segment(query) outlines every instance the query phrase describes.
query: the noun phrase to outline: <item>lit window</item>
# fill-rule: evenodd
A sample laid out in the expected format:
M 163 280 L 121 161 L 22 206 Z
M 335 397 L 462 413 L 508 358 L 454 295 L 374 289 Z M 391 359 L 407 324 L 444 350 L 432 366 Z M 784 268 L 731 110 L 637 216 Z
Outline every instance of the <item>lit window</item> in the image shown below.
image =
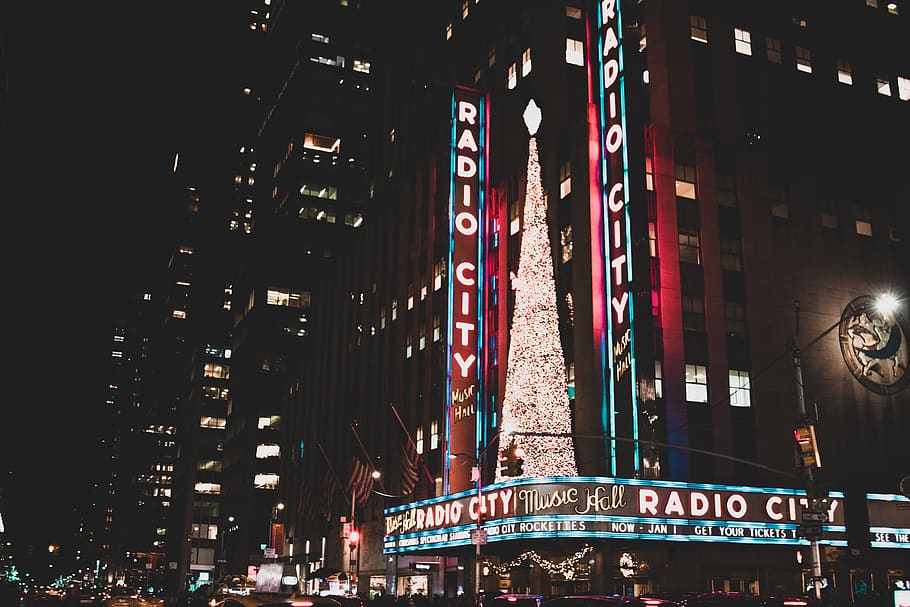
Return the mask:
M 219 495 L 221 492 L 221 487 L 220 483 L 202 482 L 196 482 L 194 486 L 194 492 L 197 494 L 204 494 Z
M 581 66 L 585 66 L 584 57 L 584 46 L 583 42 L 575 39 L 567 38 L 566 41 L 566 63 L 573 65 Z
M 878 8 L 878 0 L 866 0 L 866 5 L 867 7 Z
M 852 71 L 849 62 L 842 60 L 838 60 L 837 65 L 837 79 L 840 84 L 853 85 Z
M 182 319 L 186 319 L 187 317 L 187 312 L 184 310 L 173 310 L 171 315 L 173 318 Z
M 663 380 L 662 373 L 662 362 L 656 359 L 654 363 L 655 385 L 655 398 L 663 398 L 662 389 L 662 384 Z
M 510 235 L 517 234 L 520 228 L 519 203 L 516 201 L 511 203 L 509 207 L 510 219 Z
M 768 60 L 775 63 L 782 64 L 781 45 L 780 40 L 772 37 L 766 37 L 766 51 Z
M 438 314 L 434 314 L 433 323 L 433 341 L 435 342 L 441 340 L 441 332 L 440 319 Z
M 657 257 L 657 233 L 656 223 L 652 221 L 648 223 L 649 231 L 649 253 L 651 257 Z
M 280 426 L 280 416 L 274 415 L 276 416 L 259 416 L 257 423 L 257 429 L 278 429 Z
M 749 375 L 748 371 L 734 370 L 730 369 L 729 375 L 730 405 L 738 407 L 751 407 L 750 390 L 751 392 Z
M 706 368 L 704 365 L 690 364 L 685 364 L 685 378 L 686 398 L 687 402 L 708 403 L 708 396 Z
M 639 52 L 645 51 L 647 47 L 646 25 L 642 23 L 639 29 Z
M 821 212 L 821 226 L 825 228 L 832 229 L 836 229 L 838 226 L 838 219 L 837 215 L 831 212 Z
M 440 289 L 442 285 L 442 275 L 445 261 L 437 261 L 434 265 L 434 269 L 433 288 L 435 292 Z
M 890 81 L 888 77 L 884 75 L 879 75 L 876 79 L 876 90 L 880 95 L 887 96 L 891 96 L 891 86 Z
M 311 182 L 302 184 L 299 189 L 299 195 L 331 200 L 337 200 L 337 187 Z
M 311 299 L 311 294 L 307 291 L 300 291 L 278 288 L 268 288 L 266 295 L 266 301 L 267 305 L 294 307 L 299 308 L 309 308 Z
M 280 477 L 275 473 L 257 473 L 254 477 L 254 488 L 261 489 L 268 489 L 272 490 L 277 489 Z
M 704 43 L 708 42 L 706 23 L 706 19 L 703 17 L 694 15 L 690 15 L 690 38 L 693 40 Z
M 409 334 L 406 339 L 406 345 L 405 354 L 408 359 L 412 357 L 413 353 L 412 337 Z
M 531 49 L 527 48 L 522 54 L 522 60 L 521 58 L 522 66 L 522 77 L 526 76 L 531 72 L 532 68 L 531 53 Z
M 330 44 L 330 38 L 325 35 L 317 33 L 311 33 L 311 40 L 317 42 L 325 44 Z
M 414 306 L 414 288 L 413 284 L 409 284 L 408 287 L 407 307 L 410 311 Z
M 573 6 L 566 5 L 565 9 L 567 17 L 578 20 L 582 19 L 582 12 L 580 8 Z
M 507 87 L 509 90 L 514 89 L 517 85 L 517 67 L 515 63 L 514 63 L 509 66 L 507 76 Z
M 393 299 L 391 305 L 391 320 L 394 321 L 397 319 L 398 310 L 398 306 L 397 299 Z
M 467 0 L 463 0 L 462 5 L 462 19 L 464 20 L 468 18 L 469 14 L 469 1 Z
M 340 138 L 309 133 L 304 134 L 303 148 L 334 153 L 340 153 Z
M 371 63 L 368 61 L 358 59 L 354 59 L 352 69 L 357 72 L 368 74 L 370 73 Z
M 276 444 L 258 444 L 256 448 L 256 458 L 261 459 L 280 456 L 280 447 Z
M 218 429 L 222 430 L 226 428 L 226 419 L 222 418 L 207 416 L 202 416 L 200 419 L 200 423 L 199 425 L 201 428 Z
M 571 164 L 569 160 L 560 167 L 560 199 L 563 199 L 571 193 Z
M 447 40 L 451 39 L 453 34 L 453 27 L 451 23 L 448 23 L 445 30 L 445 34 L 446 40 Z
M 705 332 L 706 328 L 705 323 L 704 302 L 703 298 L 699 296 L 683 295 L 681 299 L 682 319 L 682 325 L 684 330 L 689 331 Z
M 870 209 L 864 206 L 856 205 L 854 207 L 855 225 L 856 233 L 862 236 L 871 237 L 873 233 L 872 229 Z
M 796 56 L 797 70 L 808 73 L 812 73 L 811 53 L 809 49 L 803 47 L 797 46 L 795 50 Z
M 910 78 L 899 76 L 897 77 L 899 100 L 906 101 L 910 100 Z
M 415 441 L 418 454 L 424 454 L 424 427 L 420 426 L 416 428 L 416 437 Z
M 689 199 L 696 199 L 696 185 L 695 187 L 696 178 L 695 167 L 691 165 L 681 164 L 676 164 L 675 169 L 675 189 L 677 197 Z
M 439 422 L 435 420 L 430 423 L 430 450 L 436 450 L 439 446 L 439 442 L 440 437 L 439 432 Z
M 752 55 L 751 42 L 751 36 L 750 32 L 739 28 L 734 28 L 735 48 L 736 52 L 742 54 L 750 56 Z
M 645 157 L 645 166 L 646 188 L 649 191 L 654 191 L 653 174 L 653 159 L 650 157 Z
M 211 378 L 226 379 L 230 378 L 230 365 L 225 365 L 213 363 L 206 363 L 204 367 L 204 376 Z
M 678 234 L 679 248 L 679 261 L 687 263 L 700 264 L 700 256 L 699 235 L 697 231 L 685 230 L 681 229 Z
M 493 67 L 495 63 L 496 53 L 495 48 L 496 47 L 492 48 L 488 51 L 488 65 L 489 67 Z
M 889 2 L 886 6 L 888 13 L 889 13 L 893 15 L 899 15 L 899 9 L 897 3 L 892 1 L 893 2 Z
M 573 245 L 572 226 L 570 225 L 562 229 L 560 233 L 561 249 L 561 257 L 562 263 L 567 263 L 573 258 Z

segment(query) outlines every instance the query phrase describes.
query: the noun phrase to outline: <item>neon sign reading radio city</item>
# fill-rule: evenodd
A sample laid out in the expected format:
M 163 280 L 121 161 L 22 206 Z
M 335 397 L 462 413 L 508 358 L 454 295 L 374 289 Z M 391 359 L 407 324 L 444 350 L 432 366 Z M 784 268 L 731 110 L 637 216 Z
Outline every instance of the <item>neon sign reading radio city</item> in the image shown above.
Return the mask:
M 481 176 L 481 147 L 479 143 L 481 120 L 481 107 L 467 89 L 459 89 L 455 102 L 454 164 L 453 171 L 452 268 L 451 351 L 453 404 L 456 408 L 455 419 L 459 420 L 472 414 L 477 372 L 477 320 L 479 219 Z
M 396 552 L 419 546 L 452 546 L 470 543 L 469 530 L 476 527 L 479 512 L 484 512 L 482 525 L 491 541 L 548 537 L 603 538 L 616 537 L 687 541 L 727 541 L 749 543 L 802 543 L 798 530 L 803 510 L 809 507 L 804 491 L 792 489 L 775 489 L 589 477 L 560 477 L 543 479 L 526 479 L 488 486 L 480 498 L 472 491 L 386 509 L 385 552 Z M 841 492 L 830 492 L 823 543 L 847 545 Z

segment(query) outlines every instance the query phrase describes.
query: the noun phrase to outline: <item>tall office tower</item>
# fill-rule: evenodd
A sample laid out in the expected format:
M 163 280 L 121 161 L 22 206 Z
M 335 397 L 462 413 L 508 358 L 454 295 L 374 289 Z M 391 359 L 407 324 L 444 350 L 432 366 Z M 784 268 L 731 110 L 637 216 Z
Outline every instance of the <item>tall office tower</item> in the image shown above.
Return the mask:
M 225 436 L 222 516 L 235 516 L 238 522 L 226 539 L 227 569 L 244 574 L 265 562 L 288 561 L 292 552 L 302 557 L 302 523 L 296 523 L 306 466 L 326 467 L 315 442 L 301 444 L 295 426 L 308 423 L 308 413 L 298 407 L 300 395 L 315 390 L 319 378 L 310 371 L 321 359 L 313 350 L 313 328 L 325 320 L 312 306 L 326 284 L 334 281 L 335 260 L 346 253 L 364 224 L 371 194 L 367 179 L 371 90 L 370 16 L 361 3 L 318 1 L 302 3 L 278 2 L 252 13 L 258 38 L 248 59 L 250 83 L 246 92 L 255 103 L 252 129 L 246 129 L 233 198 L 239 201 L 230 225 L 236 236 L 230 255 L 236 260 L 236 277 L 232 284 L 231 372 Z M 350 452 L 351 434 L 348 430 L 321 438 L 333 456 Z M 320 403 L 320 407 L 340 409 L 341 403 Z
M 849 593 L 851 575 L 887 586 L 906 577 L 906 512 L 896 487 L 906 467 L 895 459 L 908 423 L 907 326 L 907 148 L 888 134 L 908 131 L 907 21 L 895 4 L 869 1 L 848 4 L 631 1 L 529 3 L 457 1 L 383 4 L 388 47 L 377 48 L 373 88 L 379 119 L 370 176 L 377 212 L 356 254 L 339 265 L 329 323 L 302 407 L 315 421 L 304 428 L 307 445 L 354 422 L 365 451 L 386 480 L 354 517 L 362 531 L 354 569 L 360 589 L 437 593 L 484 590 L 640 592 L 659 589 L 802 590 L 817 576 Z M 528 146 L 523 113 L 531 100 L 543 111 L 537 139 L 554 272 L 577 476 L 495 480 L 510 343 L 527 186 Z M 419 456 L 419 484 L 408 494 L 400 491 L 397 411 Z M 882 291 L 895 292 L 904 308 L 888 313 L 873 304 Z M 811 426 L 818 443 L 806 445 L 803 429 Z M 804 456 L 816 448 L 824 467 Z

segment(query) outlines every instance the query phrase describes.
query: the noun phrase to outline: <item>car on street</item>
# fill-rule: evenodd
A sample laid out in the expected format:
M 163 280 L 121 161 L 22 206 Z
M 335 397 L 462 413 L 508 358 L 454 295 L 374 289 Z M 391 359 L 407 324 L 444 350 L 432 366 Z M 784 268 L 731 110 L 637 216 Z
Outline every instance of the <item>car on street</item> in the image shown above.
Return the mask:
M 544 601 L 542 607 L 680 607 L 680 603 L 661 599 L 654 599 L 646 603 L 644 598 L 622 595 L 573 594 L 553 597 Z
M 218 597 L 211 607 L 340 607 L 341 603 L 328 596 L 303 595 L 283 593 L 259 592 L 252 592 L 246 595 L 223 595 Z
M 763 607 L 764 603 L 764 599 L 760 596 L 752 593 L 744 592 L 735 592 L 715 591 L 698 594 L 687 598 L 685 602 L 685 607 Z
M 118 586 L 109 587 L 106 592 L 107 596 L 102 603 L 102 607 L 164 607 L 165 603 L 164 598 L 151 593 L 142 591 L 137 588 L 130 586 Z
M 488 607 L 541 607 L 545 598 L 543 595 L 535 594 L 504 593 L 489 596 L 485 602 Z

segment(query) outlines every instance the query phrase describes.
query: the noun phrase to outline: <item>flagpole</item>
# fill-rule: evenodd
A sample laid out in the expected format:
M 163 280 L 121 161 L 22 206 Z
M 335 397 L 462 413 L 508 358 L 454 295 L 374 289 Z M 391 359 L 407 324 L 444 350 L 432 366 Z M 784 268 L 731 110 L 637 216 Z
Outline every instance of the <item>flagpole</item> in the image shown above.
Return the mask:
M 412 438 L 407 428 L 393 403 L 388 403 L 405 434 L 410 444 L 416 449 L 416 444 Z M 435 481 L 427 466 L 426 461 L 423 462 L 423 468 L 426 474 L 431 487 L 435 487 Z
M 366 448 L 355 426 L 352 422 L 350 426 L 360 447 L 368 461 L 371 472 L 374 480 L 378 480 L 383 493 L 387 493 L 386 489 L 382 480 L 381 475 L 377 477 L 375 474 L 377 471 L 373 464 L 373 460 Z
M 329 471 L 332 475 L 339 487 L 342 486 L 340 482 L 339 478 L 334 469 L 321 443 L 316 443 L 325 460 Z M 348 499 L 347 494 L 343 492 L 343 494 L 346 500 Z

